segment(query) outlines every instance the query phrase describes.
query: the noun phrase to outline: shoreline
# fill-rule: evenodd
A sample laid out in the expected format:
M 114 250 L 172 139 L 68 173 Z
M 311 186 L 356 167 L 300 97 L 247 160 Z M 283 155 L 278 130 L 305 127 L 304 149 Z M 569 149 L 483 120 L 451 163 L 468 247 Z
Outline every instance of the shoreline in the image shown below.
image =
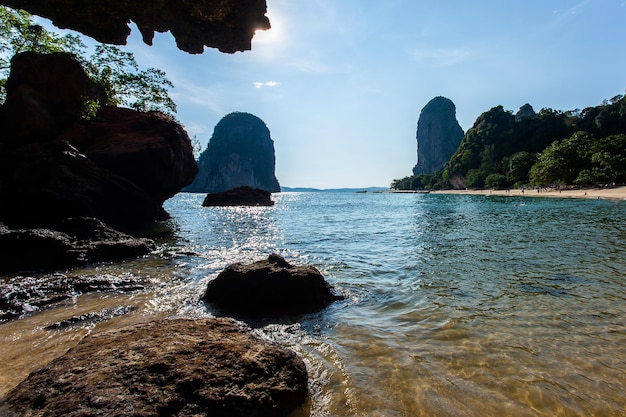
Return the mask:
M 626 186 L 618 186 L 611 188 L 587 188 L 559 190 L 553 189 L 545 189 L 539 192 L 534 188 L 520 190 L 522 189 L 498 190 L 485 189 L 481 190 L 433 190 L 429 193 L 436 194 L 449 194 L 495 196 L 535 197 L 566 198 L 600 199 L 617 200 L 626 200 Z

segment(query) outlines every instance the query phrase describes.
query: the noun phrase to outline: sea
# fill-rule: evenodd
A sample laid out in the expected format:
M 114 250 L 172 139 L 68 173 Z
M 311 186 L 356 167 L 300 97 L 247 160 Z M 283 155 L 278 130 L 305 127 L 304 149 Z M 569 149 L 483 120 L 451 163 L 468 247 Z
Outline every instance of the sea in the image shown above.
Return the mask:
M 111 292 L 80 295 L 60 306 L 39 311 L 0 325 L 0 397 L 38 367 L 75 345 L 86 334 L 162 317 L 205 317 L 217 314 L 200 300 L 208 282 L 230 263 L 256 261 L 276 252 L 295 265 L 314 265 L 344 298 L 317 313 L 293 317 L 264 318 L 246 321 L 256 334 L 294 350 L 303 358 L 308 368 L 310 398 L 292 417 L 403 416 L 626 416 L 626 201 L 500 196 L 334 192 L 290 192 L 273 194 L 273 207 L 202 207 L 203 194 L 180 193 L 164 204 L 172 219 L 142 232 L 156 239 L 158 250 L 142 259 L 55 272 L 62 275 L 110 276 L 151 281 L 148 290 L 127 294 Z M 126 313 L 102 322 L 88 322 L 46 330 L 51 324 L 90 312 L 127 306 Z

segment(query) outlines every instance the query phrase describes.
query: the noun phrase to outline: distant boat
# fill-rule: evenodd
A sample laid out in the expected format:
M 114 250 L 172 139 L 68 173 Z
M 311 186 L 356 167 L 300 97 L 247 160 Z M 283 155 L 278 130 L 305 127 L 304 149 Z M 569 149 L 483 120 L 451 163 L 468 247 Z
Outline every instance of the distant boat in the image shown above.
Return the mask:
M 356 193 L 362 194 L 363 193 L 367 193 L 367 190 L 358 190 L 360 191 L 356 191 Z

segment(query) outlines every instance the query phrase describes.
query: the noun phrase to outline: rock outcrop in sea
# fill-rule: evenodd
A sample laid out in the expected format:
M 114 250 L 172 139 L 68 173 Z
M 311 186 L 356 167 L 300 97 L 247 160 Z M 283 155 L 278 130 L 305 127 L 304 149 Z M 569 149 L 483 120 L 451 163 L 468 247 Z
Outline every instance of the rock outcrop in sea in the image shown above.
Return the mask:
M 6 102 L 0 109 L 0 122 L 3 132 L 0 142 L 0 221 L 13 228 L 46 227 L 69 217 L 95 217 L 115 227 L 126 227 L 168 218 L 161 204 L 192 181 L 197 170 L 190 139 L 184 129 L 170 117 L 157 112 L 143 113 L 124 108 L 102 107 L 94 119 L 82 118 L 85 100 L 98 94 L 82 67 L 71 55 L 62 53 L 44 55 L 27 52 L 16 55 L 11 62 L 11 72 L 6 85 Z
M 315 267 L 308 265 L 295 266 L 289 263 L 278 254 L 271 254 L 267 259 L 248 264 L 236 263 L 229 266 L 208 284 L 203 299 L 223 311 L 239 315 L 252 316 L 270 314 L 299 314 L 308 313 L 320 310 L 334 301 L 344 298 L 334 293 L 332 287 Z
M 271 193 L 260 189 L 255 189 L 246 186 L 242 186 L 227 191 L 215 193 L 209 193 L 205 198 L 202 205 L 205 207 L 222 206 L 270 206 L 274 205 L 274 201 L 271 198 Z
M 435 97 L 422 109 L 419 118 L 417 128 L 417 163 L 413 170 L 413 175 L 428 174 L 436 172 L 442 169 L 444 165 L 457 150 L 463 137 L 464 133 L 456 118 L 456 109 L 454 103 L 450 100 L 444 97 Z
M 207 147 L 198 160 L 199 171 L 192 184 L 183 190 L 189 192 L 221 192 L 242 186 L 261 189 L 270 192 L 280 192 L 280 186 L 275 175 L 275 155 L 274 144 L 266 124 L 259 118 L 251 114 L 242 112 L 234 112 L 223 117 L 214 128 L 214 132 Z

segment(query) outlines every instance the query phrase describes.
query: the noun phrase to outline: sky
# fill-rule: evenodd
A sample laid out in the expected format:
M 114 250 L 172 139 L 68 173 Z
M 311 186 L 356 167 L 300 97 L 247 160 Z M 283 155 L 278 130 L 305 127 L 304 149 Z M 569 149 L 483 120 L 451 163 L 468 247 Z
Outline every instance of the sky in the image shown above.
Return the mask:
M 141 68 L 154 67 L 164 70 L 175 87 L 170 93 L 178 107 L 177 118 L 205 149 L 216 123 L 233 110 L 251 113 L 262 119 L 270 130 L 276 153 L 276 176 L 282 186 L 325 188 L 387 186 L 394 180 L 409 175 L 417 160 L 416 129 L 421 109 L 435 96 L 444 96 L 455 102 L 459 124 L 466 132 L 480 114 L 498 105 L 515 112 L 527 102 L 537 111 L 545 107 L 564 111 L 598 105 L 604 100 L 626 92 L 626 0 L 535 0 L 523 1 L 497 0 L 424 2 L 412 0 L 266 0 L 272 29 L 256 33 L 250 51 L 230 55 L 206 47 L 204 54 L 192 55 L 178 50 L 170 33 L 156 35 L 152 46 L 144 45 L 135 26 L 125 50 L 133 52 Z

